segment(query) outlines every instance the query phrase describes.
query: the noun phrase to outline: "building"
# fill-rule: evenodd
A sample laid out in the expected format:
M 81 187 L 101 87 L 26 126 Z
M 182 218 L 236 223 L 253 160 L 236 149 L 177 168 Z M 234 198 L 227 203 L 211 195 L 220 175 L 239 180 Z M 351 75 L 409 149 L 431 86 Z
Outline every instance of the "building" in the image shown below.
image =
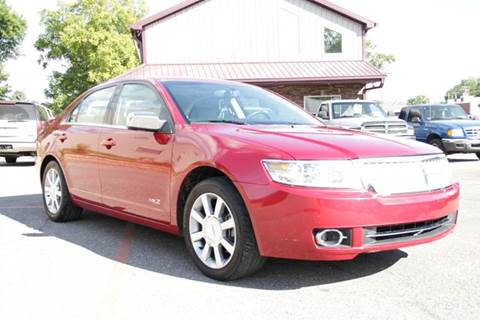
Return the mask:
M 130 28 L 142 62 L 140 66 L 121 77 L 197 77 L 235 80 L 257 85 L 275 91 L 312 110 L 319 105 L 319 101 L 334 98 L 350 99 L 364 96 L 367 90 L 381 87 L 385 78 L 384 74 L 365 61 L 365 36 L 368 30 L 374 27 L 375 23 L 325 0 L 187 0 L 173 7 L 138 22 Z

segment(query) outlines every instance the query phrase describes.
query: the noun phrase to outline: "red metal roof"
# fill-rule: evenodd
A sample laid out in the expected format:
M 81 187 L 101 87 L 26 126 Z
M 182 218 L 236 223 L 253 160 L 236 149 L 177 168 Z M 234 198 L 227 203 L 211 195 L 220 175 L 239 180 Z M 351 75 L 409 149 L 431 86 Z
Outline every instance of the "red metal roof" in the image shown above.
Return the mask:
M 316 82 L 320 83 L 337 82 L 367 82 L 381 81 L 385 78 L 384 74 L 368 63 L 364 61 L 319 61 L 317 62 L 263 62 L 241 63 L 205 63 L 171 64 L 142 65 L 125 73 L 113 80 L 141 79 L 156 78 L 190 78 L 234 80 L 250 83 L 260 84 L 293 83 L 309 83 Z
M 153 23 L 163 19 L 205 0 L 186 0 L 172 7 L 139 21 L 131 26 L 131 30 L 141 30 L 147 26 Z M 334 4 L 329 1 L 325 0 L 307 0 L 333 11 L 343 16 L 362 24 L 366 30 L 370 29 L 376 26 L 376 23 L 339 6 Z

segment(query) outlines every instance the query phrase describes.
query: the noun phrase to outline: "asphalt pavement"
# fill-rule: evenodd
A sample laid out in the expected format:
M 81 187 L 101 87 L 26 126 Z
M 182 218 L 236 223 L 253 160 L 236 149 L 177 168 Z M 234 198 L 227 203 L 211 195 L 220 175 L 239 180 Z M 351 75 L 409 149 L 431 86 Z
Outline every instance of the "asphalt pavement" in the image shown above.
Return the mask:
M 58 224 L 49 221 L 42 209 L 39 180 L 32 158 L 25 158 L 15 165 L 7 165 L 0 159 L 0 319 L 213 319 L 465 319 L 478 319 L 480 314 L 480 164 L 474 155 L 455 155 L 449 157 L 456 177 L 461 183 L 461 208 L 457 228 L 453 234 L 434 243 L 388 252 L 363 255 L 352 261 L 340 262 L 308 262 L 271 259 L 260 272 L 248 278 L 228 283 L 217 282 L 202 275 L 191 262 L 182 239 L 154 230 L 90 212 L 86 213 L 80 221 Z

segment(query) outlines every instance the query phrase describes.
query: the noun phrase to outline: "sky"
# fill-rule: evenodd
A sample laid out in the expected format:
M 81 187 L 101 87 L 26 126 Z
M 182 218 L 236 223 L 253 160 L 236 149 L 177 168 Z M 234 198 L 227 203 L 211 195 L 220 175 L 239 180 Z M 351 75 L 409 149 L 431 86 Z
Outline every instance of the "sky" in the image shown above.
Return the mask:
M 376 44 L 379 52 L 392 53 L 396 58 L 396 62 L 387 68 L 388 76 L 383 89 L 371 91 L 368 98 L 381 100 L 387 103 L 403 102 L 416 95 L 427 95 L 433 103 L 443 100 L 446 91 L 462 79 L 473 77 L 480 78 L 480 43 L 478 34 L 480 11 L 480 0 L 329 0 L 339 5 L 378 23 L 377 27 L 368 32 L 368 38 Z M 28 24 L 28 31 L 20 50 L 22 55 L 15 60 L 9 60 L 5 66 L 10 76 L 9 82 L 13 90 L 20 90 L 25 92 L 29 100 L 44 101 L 44 90 L 48 84 L 48 77 L 53 70 L 61 70 L 62 66 L 57 63 L 52 63 L 48 69 L 44 69 L 38 64 L 39 54 L 33 45 L 41 31 L 39 12 L 44 9 L 53 9 L 56 5 L 56 0 L 6 0 L 7 4 L 24 17 Z M 148 16 L 175 4 L 181 0 L 147 0 Z

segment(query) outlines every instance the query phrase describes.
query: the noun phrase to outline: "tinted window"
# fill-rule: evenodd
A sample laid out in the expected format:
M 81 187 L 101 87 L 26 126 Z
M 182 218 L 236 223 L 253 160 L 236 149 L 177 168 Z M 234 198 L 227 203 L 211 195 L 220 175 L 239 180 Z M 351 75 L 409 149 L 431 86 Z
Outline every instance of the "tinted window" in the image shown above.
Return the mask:
M 154 90 L 147 86 L 140 84 L 127 84 L 123 86 L 117 105 L 113 120 L 113 125 L 125 126 L 127 117 L 130 113 L 141 112 L 148 112 L 156 115 L 163 120 L 169 120 L 169 114 L 163 101 Z
M 186 118 L 192 122 L 236 122 L 248 124 L 309 124 L 321 124 L 297 106 L 274 94 L 256 87 L 233 83 L 211 83 L 190 81 L 186 82 L 174 81 L 169 81 L 164 83 L 165 86 Z
M 29 104 L 2 104 L 0 107 L 0 120 L 6 120 L 12 122 L 34 120 L 36 120 L 35 110 L 33 105 Z
M 91 94 L 81 102 L 81 103 L 72 113 L 70 117 L 69 122 L 83 123 L 100 124 L 104 123 L 104 118 L 110 101 L 114 93 L 116 87 L 110 87 L 108 88 L 99 90 Z

